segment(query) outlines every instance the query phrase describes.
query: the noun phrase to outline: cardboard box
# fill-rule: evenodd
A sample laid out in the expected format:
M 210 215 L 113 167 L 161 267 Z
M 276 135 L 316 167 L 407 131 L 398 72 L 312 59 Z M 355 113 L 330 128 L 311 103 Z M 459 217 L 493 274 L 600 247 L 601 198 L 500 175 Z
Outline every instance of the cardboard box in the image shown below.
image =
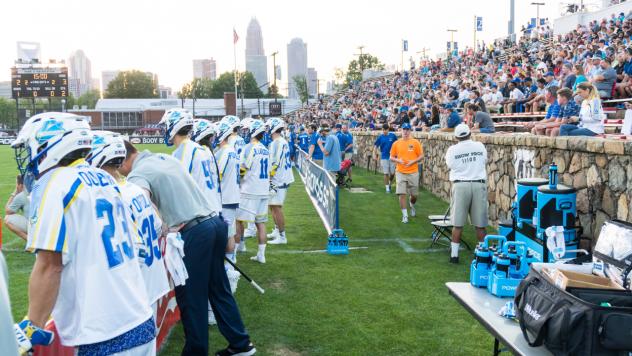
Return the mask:
M 623 290 L 624 288 L 616 283 L 607 278 L 596 276 L 591 274 L 587 274 L 556 269 L 543 268 L 544 275 L 548 278 L 560 289 L 564 290 L 568 287 L 588 288 L 597 289 L 612 289 Z

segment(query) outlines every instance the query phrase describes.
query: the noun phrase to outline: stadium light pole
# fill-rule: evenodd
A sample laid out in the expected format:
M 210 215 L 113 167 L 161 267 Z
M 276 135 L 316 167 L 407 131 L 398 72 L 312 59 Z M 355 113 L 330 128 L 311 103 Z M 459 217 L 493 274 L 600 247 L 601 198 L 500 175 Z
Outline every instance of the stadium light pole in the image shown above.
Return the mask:
M 273 59 L 273 85 L 276 91 L 274 94 L 275 103 L 277 101 L 278 87 L 277 89 L 276 78 L 276 56 L 278 53 L 278 51 L 276 51 L 270 55 Z
M 454 33 L 459 31 L 455 29 L 446 29 L 448 30 L 446 31 L 451 33 L 451 44 L 450 53 L 448 53 L 448 56 L 451 57 L 451 53 L 454 49 Z
M 540 27 L 540 19 L 539 10 L 540 6 L 542 6 L 546 4 L 543 2 L 531 2 L 531 5 L 535 5 L 536 7 L 536 23 L 535 27 L 536 29 L 539 25 Z

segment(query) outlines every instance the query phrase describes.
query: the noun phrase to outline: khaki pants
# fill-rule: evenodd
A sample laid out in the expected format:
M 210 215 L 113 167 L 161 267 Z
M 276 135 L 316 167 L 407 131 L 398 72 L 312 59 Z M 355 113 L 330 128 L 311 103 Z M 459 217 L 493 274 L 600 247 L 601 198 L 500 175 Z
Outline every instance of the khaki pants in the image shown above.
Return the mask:
M 411 195 L 416 196 L 418 195 L 419 181 L 419 173 L 417 172 L 408 174 L 399 172 L 396 172 L 396 194 L 407 194 Z
M 460 182 L 458 183 L 453 183 L 452 188 L 450 211 L 451 219 L 451 224 L 456 227 L 463 227 L 467 220 L 468 214 L 472 224 L 476 227 L 484 227 L 488 226 L 488 205 L 487 184 L 478 182 Z

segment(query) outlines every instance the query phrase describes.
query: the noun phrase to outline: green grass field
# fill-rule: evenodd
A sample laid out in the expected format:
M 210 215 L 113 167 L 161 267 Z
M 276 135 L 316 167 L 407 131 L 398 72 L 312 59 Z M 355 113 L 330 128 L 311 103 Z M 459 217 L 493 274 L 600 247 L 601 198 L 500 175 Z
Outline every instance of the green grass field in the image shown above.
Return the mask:
M 423 190 L 417 205 L 417 216 L 407 225 L 402 224 L 396 196 L 384 193 L 381 176 L 354 167 L 354 186 L 368 188 L 372 193 L 358 194 L 342 191 L 340 195 L 341 224 L 350 238 L 350 246 L 367 248 L 354 250 L 347 256 L 331 256 L 324 253 L 300 253 L 326 248 L 326 232 L 307 196 L 299 177 L 288 193 L 285 209 L 289 244 L 284 246 L 267 246 L 267 264 L 260 265 L 247 259 L 257 250 L 253 239 L 247 241 L 249 251 L 238 257 L 238 264 L 267 291 L 263 296 L 242 281 L 236 295 L 245 323 L 261 355 L 483 355 L 491 353 L 493 339 L 448 293 L 443 283 L 450 281 L 468 281 L 469 252 L 461 251 L 461 265 L 448 265 L 448 250 L 428 251 L 431 226 L 425 217 L 429 214 L 443 213 L 447 207 L 446 203 Z M 27 305 L 26 288 L 33 260 L 32 256 L 20 251 L 24 243 L 5 229 L 3 233 L 5 252 L 10 271 L 10 292 L 14 318 L 20 318 L 25 315 Z M 0 201 L 4 202 L 12 190 L 16 170 L 11 151 L 6 147 L 0 147 Z M 177 325 L 161 355 L 179 355 L 184 337 L 182 327 Z M 209 332 L 211 351 L 224 347 L 226 342 L 213 326 Z M 473 241 L 473 231 L 466 229 L 466 239 Z M 155 145 L 150 149 L 164 151 L 166 147 Z

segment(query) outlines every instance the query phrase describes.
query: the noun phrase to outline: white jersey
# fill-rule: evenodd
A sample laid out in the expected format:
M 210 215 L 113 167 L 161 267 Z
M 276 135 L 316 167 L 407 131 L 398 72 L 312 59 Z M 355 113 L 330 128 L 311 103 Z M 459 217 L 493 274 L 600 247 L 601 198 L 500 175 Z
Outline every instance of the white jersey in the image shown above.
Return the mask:
M 222 203 L 225 205 L 238 204 L 240 199 L 240 191 L 239 158 L 233 147 L 229 144 L 220 148 L 216 153 L 216 157 L 218 162 L 222 196 Z
M 487 180 L 486 168 L 487 152 L 485 146 L 480 142 L 469 140 L 465 140 L 449 147 L 446 153 L 445 160 L 450 172 L 449 177 L 450 181 L 461 180 Z
M 279 137 L 270 143 L 270 151 L 271 171 L 275 173 L 271 178 L 271 183 L 278 187 L 285 187 L 294 182 L 294 178 L 291 166 L 290 152 L 288 142 L 283 137 Z
M 241 163 L 241 168 L 247 170 L 241 181 L 241 194 L 247 197 L 268 197 L 270 184 L 269 175 L 270 170 L 269 159 L 269 151 L 261 142 L 252 143 L 252 142 L 245 146 L 243 153 L 244 159 Z
M 217 171 L 217 166 L 213 154 L 206 148 L 188 139 L 186 139 L 179 145 L 173 153 L 173 157 L 177 159 L 192 177 L 200 189 L 204 194 L 212 210 L 217 213 L 221 212 L 222 208 L 221 188 L 219 182 L 219 175 Z
M 159 238 L 161 234 L 162 226 L 162 222 L 158 215 L 155 211 L 147 192 L 138 186 L 130 182 L 122 181 L 119 184 L 124 204 L 128 207 L 131 219 L 141 239 L 144 248 L 145 256 L 138 259 L 150 304 L 153 304 L 170 290 L 167 274 L 161 252 Z
M 90 344 L 109 340 L 130 330 L 150 319 L 152 312 L 133 245 L 135 234 L 117 184 L 109 174 L 99 169 L 91 167 L 81 160 L 68 167 L 59 167 L 48 172 L 36 181 L 31 196 L 27 250 L 33 252 L 40 250 L 61 252 L 63 267 L 59 292 L 52 314 L 63 345 L 70 346 Z
M 229 145 L 233 146 L 234 149 L 241 161 L 242 158 L 243 160 L 243 150 L 245 146 L 245 142 L 243 138 L 241 136 L 234 134 L 233 134 L 229 137 L 228 141 Z

